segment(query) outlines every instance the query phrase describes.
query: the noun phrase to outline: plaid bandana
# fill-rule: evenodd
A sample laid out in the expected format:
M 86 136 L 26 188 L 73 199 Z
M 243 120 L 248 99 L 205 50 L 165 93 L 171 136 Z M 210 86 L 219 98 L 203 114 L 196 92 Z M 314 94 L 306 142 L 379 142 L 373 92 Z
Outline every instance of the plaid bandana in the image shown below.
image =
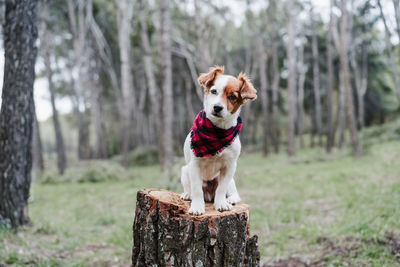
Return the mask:
M 235 140 L 236 136 L 240 133 L 242 126 L 242 121 L 240 117 L 237 118 L 237 125 L 226 130 L 214 126 L 210 120 L 206 118 L 206 113 L 203 109 L 196 117 L 193 125 L 191 129 L 191 147 L 196 157 L 206 157 L 213 156 L 221 152 Z

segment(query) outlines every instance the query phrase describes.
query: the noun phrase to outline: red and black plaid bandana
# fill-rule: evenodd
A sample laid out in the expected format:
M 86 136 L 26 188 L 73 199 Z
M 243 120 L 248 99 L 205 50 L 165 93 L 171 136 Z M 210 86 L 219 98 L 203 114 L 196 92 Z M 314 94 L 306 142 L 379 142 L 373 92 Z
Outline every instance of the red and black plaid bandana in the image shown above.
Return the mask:
M 206 113 L 203 109 L 196 117 L 193 125 L 191 129 L 191 147 L 196 157 L 206 157 L 213 156 L 221 152 L 234 141 L 236 137 L 240 132 L 242 128 L 242 121 L 240 117 L 237 118 L 237 125 L 226 130 L 214 126 L 210 120 L 206 118 Z

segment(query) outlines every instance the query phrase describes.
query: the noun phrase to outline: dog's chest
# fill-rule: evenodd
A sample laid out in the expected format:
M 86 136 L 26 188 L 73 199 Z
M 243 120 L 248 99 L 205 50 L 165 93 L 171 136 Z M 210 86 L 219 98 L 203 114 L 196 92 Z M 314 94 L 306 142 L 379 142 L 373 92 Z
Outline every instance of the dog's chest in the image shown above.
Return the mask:
M 216 156 L 202 158 L 198 160 L 199 164 L 199 168 L 201 173 L 201 175 L 204 181 L 208 181 L 213 179 L 219 175 L 221 171 L 223 171 L 231 166 L 236 163 L 238 157 L 240 152 L 240 142 L 238 137 L 232 144 L 225 149 L 219 154 L 215 155 Z

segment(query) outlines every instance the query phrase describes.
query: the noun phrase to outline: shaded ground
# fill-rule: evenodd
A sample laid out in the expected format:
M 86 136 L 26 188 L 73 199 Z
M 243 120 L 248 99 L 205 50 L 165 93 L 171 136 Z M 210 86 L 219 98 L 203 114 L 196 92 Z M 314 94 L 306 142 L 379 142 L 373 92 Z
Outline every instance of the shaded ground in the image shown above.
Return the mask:
M 378 250 L 384 249 L 385 252 L 391 251 L 392 255 L 398 260 L 398 264 L 400 265 L 400 235 L 392 233 L 386 233 L 384 240 L 360 240 L 359 238 L 347 237 L 339 241 L 334 241 L 326 237 L 321 237 L 317 239 L 317 243 L 322 245 L 321 250 L 316 252 L 314 256 L 309 257 L 305 256 L 301 257 L 299 256 L 265 262 L 261 265 L 264 267 L 320 267 L 325 266 L 329 263 L 335 263 L 341 266 L 356 266 L 360 265 L 367 266 L 372 265 L 368 258 L 360 261 L 359 257 L 362 252 L 368 248 Z
M 236 178 L 239 192 L 245 202 L 251 204 L 251 232 L 258 235 L 261 254 L 264 266 L 391 266 L 400 266 L 400 232 L 400 141 L 372 143 L 363 158 L 355 161 L 348 151 L 335 151 L 330 157 L 321 149 L 305 150 L 291 160 L 284 155 L 273 155 L 266 159 L 259 154 L 243 154 L 239 162 Z M 148 187 L 158 187 L 165 188 L 168 183 L 180 192 L 178 174 L 171 174 L 175 179 L 170 183 L 167 178 L 160 178 L 159 166 L 139 167 L 122 170 L 110 162 L 102 162 L 97 165 L 93 163 L 85 167 L 73 168 L 61 181 L 53 171 L 47 172 L 46 183 L 34 183 L 29 211 L 33 225 L 14 234 L 7 229 L 0 229 L 0 263 L 13 266 L 123 266 L 130 263 L 132 241 L 131 230 L 133 220 L 137 190 Z

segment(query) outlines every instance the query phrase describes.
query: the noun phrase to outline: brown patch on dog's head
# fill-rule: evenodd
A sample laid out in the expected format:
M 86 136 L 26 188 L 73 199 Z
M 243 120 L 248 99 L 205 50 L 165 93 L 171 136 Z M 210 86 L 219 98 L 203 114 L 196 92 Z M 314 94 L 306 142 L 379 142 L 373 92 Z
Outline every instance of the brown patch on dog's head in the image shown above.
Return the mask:
M 207 73 L 202 73 L 198 79 L 198 83 L 205 88 L 204 89 L 205 94 L 209 93 L 210 89 L 214 84 L 218 76 L 223 74 L 224 72 L 224 66 L 216 66 L 216 67 L 209 69 L 211 70 Z
M 234 76 L 229 77 L 228 81 L 224 89 L 224 94 L 223 98 L 225 103 L 226 103 L 227 109 L 232 115 L 249 99 L 254 101 L 257 97 L 257 92 L 245 74 L 241 73 L 238 78 L 232 77 Z

